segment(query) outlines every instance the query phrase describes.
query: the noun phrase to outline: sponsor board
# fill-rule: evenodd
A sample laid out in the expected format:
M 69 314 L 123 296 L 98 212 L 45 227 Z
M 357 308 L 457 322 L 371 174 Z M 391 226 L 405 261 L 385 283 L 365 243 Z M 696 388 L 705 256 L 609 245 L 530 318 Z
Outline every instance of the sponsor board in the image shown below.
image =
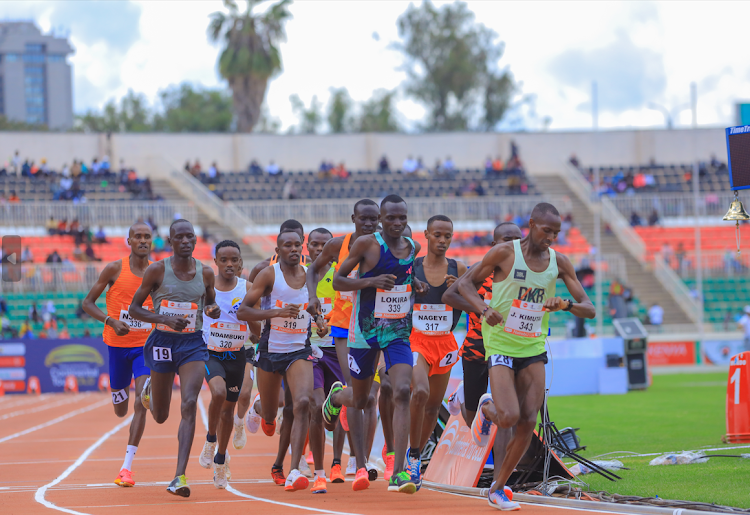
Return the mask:
M 704 360 L 706 364 L 725 365 L 730 364 L 731 357 L 744 351 L 744 340 L 707 340 L 700 343 Z
M 650 366 L 689 365 L 696 365 L 696 345 L 694 341 L 676 341 L 674 342 L 649 342 L 647 358 Z

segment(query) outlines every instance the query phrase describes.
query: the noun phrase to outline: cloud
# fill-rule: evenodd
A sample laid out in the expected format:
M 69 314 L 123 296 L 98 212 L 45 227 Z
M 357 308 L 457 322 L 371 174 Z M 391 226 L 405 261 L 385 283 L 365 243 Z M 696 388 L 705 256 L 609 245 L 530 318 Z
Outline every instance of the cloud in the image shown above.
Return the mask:
M 600 111 L 619 113 L 643 107 L 650 101 L 660 100 L 666 89 L 667 80 L 662 56 L 650 49 L 636 47 L 624 31 L 618 31 L 615 41 L 607 46 L 590 50 L 572 49 L 564 51 L 551 61 L 549 67 L 551 75 L 565 85 L 577 88 L 589 88 L 592 80 L 597 82 Z

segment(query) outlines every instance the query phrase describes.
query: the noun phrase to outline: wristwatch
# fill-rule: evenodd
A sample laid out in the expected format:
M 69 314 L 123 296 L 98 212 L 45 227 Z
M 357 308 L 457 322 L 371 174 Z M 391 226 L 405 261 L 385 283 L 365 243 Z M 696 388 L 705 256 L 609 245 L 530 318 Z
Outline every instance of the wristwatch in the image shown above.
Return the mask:
M 572 308 L 575 303 L 575 301 L 571 299 L 567 299 L 568 304 L 567 307 L 563 308 L 562 311 L 564 311 L 569 312 Z

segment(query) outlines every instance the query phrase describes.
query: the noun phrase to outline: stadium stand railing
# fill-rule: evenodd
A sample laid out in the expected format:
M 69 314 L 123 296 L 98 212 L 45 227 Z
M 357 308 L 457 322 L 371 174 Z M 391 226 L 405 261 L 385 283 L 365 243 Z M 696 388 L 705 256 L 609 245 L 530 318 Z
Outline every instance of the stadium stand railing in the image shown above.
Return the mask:
M 695 217 L 695 203 L 693 194 L 685 193 L 644 193 L 635 195 L 625 196 L 621 195 L 609 198 L 610 200 L 624 216 L 628 216 L 632 213 L 636 213 L 646 218 L 652 211 L 656 210 L 660 218 L 675 217 Z M 699 216 L 711 216 L 722 217 L 726 212 L 727 208 L 734 197 L 733 192 L 719 192 L 707 193 L 703 192 L 698 196 L 698 206 Z
M 121 226 L 128 227 L 138 219 L 147 220 L 150 216 L 157 225 L 168 225 L 173 221 L 175 214 L 191 220 L 196 219 L 197 211 L 194 203 L 187 201 L 131 201 L 113 202 L 93 201 L 77 204 L 65 201 L 24 201 L 17 203 L 7 203 L 0 206 L 0 226 L 8 227 L 38 226 L 43 228 L 50 218 L 71 221 L 77 219 L 82 225 L 97 226 Z

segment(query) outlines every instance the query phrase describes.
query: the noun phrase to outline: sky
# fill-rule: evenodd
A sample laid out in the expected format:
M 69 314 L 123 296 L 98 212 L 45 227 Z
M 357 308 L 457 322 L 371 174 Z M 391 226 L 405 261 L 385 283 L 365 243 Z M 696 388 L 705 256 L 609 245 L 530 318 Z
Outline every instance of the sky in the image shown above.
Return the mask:
M 691 127 L 690 84 L 696 82 L 698 126 L 725 126 L 734 124 L 735 102 L 750 99 L 750 62 L 744 53 L 741 35 L 745 32 L 750 4 L 742 2 L 517 2 L 468 1 L 477 21 L 494 30 L 506 48 L 497 65 L 510 71 L 521 86 L 518 98 L 532 99 L 500 126 L 506 129 L 586 130 L 592 128 L 592 82 L 597 82 L 599 128 L 665 127 L 665 109 L 670 112 L 676 127 Z M 0 2 L 0 20 L 34 19 L 44 32 L 68 35 L 76 52 L 69 59 L 74 71 L 74 112 L 100 108 L 108 99 L 121 97 L 130 89 L 143 93 L 154 103 L 159 90 L 185 80 L 208 87 L 227 87 L 215 69 L 220 47 L 208 41 L 206 33 L 210 13 L 224 9 L 221 0 L 176 2 L 152 0 L 27 0 Z M 293 18 L 286 24 L 287 40 L 281 46 L 284 71 L 270 82 L 266 99 L 268 109 L 285 131 L 297 123 L 288 97 L 296 93 L 308 106 L 313 96 L 326 105 L 332 88 L 346 87 L 354 101 L 363 102 L 377 89 L 398 89 L 405 79 L 403 56 L 390 45 L 398 40 L 396 21 L 410 3 L 401 1 L 329 1 L 297 0 L 290 8 Z M 415 130 L 426 111 L 400 92 L 398 98 L 399 122 L 408 129 Z

